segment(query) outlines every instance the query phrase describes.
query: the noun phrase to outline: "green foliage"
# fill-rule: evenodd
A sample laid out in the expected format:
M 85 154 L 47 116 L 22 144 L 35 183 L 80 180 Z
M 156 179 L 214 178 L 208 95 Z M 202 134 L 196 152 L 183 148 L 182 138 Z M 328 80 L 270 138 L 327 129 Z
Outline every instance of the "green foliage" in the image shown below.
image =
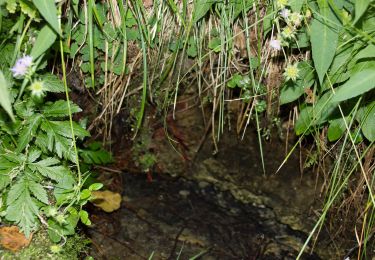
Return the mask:
M 295 129 L 298 135 L 311 133 L 314 129 L 328 126 L 328 141 L 335 141 L 340 139 L 347 130 L 360 132 L 369 142 L 374 140 L 372 130 L 375 117 L 372 110 L 375 68 L 373 34 L 369 26 L 373 23 L 373 5 L 368 1 L 355 1 L 355 4 L 344 0 L 335 2 L 323 1 L 302 4 L 302 9 L 307 8 L 314 10 L 308 37 L 311 43 L 313 65 L 306 61 L 298 63 L 299 75 L 298 80 L 285 82 L 280 94 L 280 104 L 286 104 L 297 100 L 303 96 L 306 88 L 312 88 L 309 92 L 312 98 L 309 103 L 300 105 L 301 110 Z M 354 113 L 359 113 L 351 129 L 346 129 Z M 359 101 L 359 107 L 357 112 L 356 105 Z M 316 81 L 314 71 L 316 71 L 317 80 Z M 363 116 L 366 110 L 367 116 Z
M 43 71 L 47 64 L 46 55 L 57 38 L 57 34 L 60 30 L 55 3 L 50 1 L 6 1 L 8 12 L 21 12 L 35 18 L 39 12 L 48 23 L 41 26 L 30 23 L 30 27 L 20 28 L 20 32 L 25 31 L 21 40 L 24 54 L 20 54 L 21 43 L 14 48 L 7 48 L 13 42 L 17 41 L 17 35 L 12 34 L 3 40 L 2 58 L 0 76 L 0 141 L 0 190 L 3 203 L 0 209 L 0 215 L 6 223 L 17 224 L 27 237 L 42 227 L 46 229 L 52 241 L 58 242 L 75 233 L 75 227 L 80 219 L 87 225 L 91 224 L 88 214 L 82 207 L 91 199 L 91 191 L 99 189 L 103 186 L 97 183 L 91 185 L 88 189 L 83 188 L 89 172 L 81 173 L 79 165 L 107 163 L 111 161 L 111 156 L 99 146 L 90 145 L 85 149 L 76 149 L 76 143 L 81 144 L 84 138 L 90 136 L 89 132 L 83 127 L 71 119 L 72 114 L 80 112 L 81 108 L 69 100 L 60 100 L 49 93 L 60 93 L 69 91 L 58 77 L 47 72 Z M 23 26 L 13 17 L 4 15 L 3 22 Z M 3 25 L 0 32 L 1 36 L 6 34 L 7 27 Z M 28 37 L 32 37 L 34 32 L 37 36 L 34 45 Z M 17 59 L 14 65 L 13 57 Z

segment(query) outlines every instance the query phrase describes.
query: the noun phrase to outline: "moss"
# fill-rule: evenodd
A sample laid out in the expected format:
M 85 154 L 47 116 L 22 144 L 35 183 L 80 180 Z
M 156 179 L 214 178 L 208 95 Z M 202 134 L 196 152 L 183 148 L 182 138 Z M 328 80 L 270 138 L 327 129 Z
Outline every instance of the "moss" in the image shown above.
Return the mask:
M 46 259 L 67 260 L 82 259 L 82 256 L 86 256 L 87 245 L 91 242 L 81 235 L 76 234 L 67 238 L 66 243 L 63 245 L 53 243 L 49 238 L 46 231 L 39 231 L 33 235 L 32 241 L 28 247 L 23 249 L 18 252 L 14 253 L 7 250 L 0 249 L 1 260 L 13 260 L 17 259 L 22 260 Z

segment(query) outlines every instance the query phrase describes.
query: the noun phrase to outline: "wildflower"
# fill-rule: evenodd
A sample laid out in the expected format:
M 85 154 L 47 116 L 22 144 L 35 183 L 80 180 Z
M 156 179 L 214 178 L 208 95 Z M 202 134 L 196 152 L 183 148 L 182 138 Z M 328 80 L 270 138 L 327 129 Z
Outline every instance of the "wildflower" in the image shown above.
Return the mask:
M 284 18 L 284 20 L 288 20 L 288 18 L 290 14 L 290 10 L 286 8 L 283 8 L 279 13 L 280 16 Z
M 11 69 L 12 72 L 14 77 L 23 76 L 25 76 L 32 64 L 32 57 L 27 55 L 17 60 L 15 65 Z
M 276 39 L 272 39 L 270 42 L 270 47 L 275 50 L 279 50 L 277 51 L 281 50 L 281 41 Z
M 295 31 L 293 27 L 289 26 L 288 26 L 284 28 L 281 34 L 282 34 L 282 36 L 286 39 L 290 39 L 294 37 Z
M 295 12 L 294 12 L 290 14 L 289 19 L 289 20 L 293 26 L 294 25 L 295 27 L 299 27 L 301 25 L 302 17 L 299 13 Z
M 299 71 L 298 67 L 298 63 L 294 63 L 293 65 L 289 63 L 285 69 L 284 75 L 287 81 L 289 80 L 296 81 L 296 80 L 298 76 Z
M 43 95 L 45 88 L 43 82 L 44 81 L 36 81 L 32 83 L 29 88 L 31 91 L 31 95 L 37 97 L 41 97 Z
M 277 0 L 276 5 L 277 3 L 277 7 L 281 9 L 288 5 L 288 0 Z

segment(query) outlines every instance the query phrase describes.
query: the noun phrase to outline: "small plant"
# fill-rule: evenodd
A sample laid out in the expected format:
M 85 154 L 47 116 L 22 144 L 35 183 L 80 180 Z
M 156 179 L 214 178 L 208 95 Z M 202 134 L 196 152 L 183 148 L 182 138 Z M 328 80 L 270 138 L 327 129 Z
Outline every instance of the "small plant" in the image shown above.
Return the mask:
M 87 164 L 108 162 L 110 158 L 100 149 L 79 149 L 78 145 L 91 134 L 83 127 L 83 122 L 73 122 L 72 115 L 82 110 L 69 99 L 66 80 L 62 81 L 56 76 L 46 71 L 48 50 L 61 35 L 58 17 L 58 10 L 53 1 L 5 1 L 8 13 L 2 16 L 3 24 L 0 33 L 4 40 L 1 44 L 0 81 L 0 143 L 0 213 L 2 222 L 16 224 L 27 237 L 41 228 L 47 229 L 50 239 L 56 243 L 75 233 L 75 228 L 79 220 L 86 225 L 90 225 L 88 214 L 82 207 L 91 199 L 91 192 L 101 188 L 102 184 L 94 183 L 86 187 L 85 181 L 89 175 L 88 171 L 82 172 L 83 163 Z M 40 21 L 43 16 L 47 23 L 41 27 L 32 21 Z M 66 100 L 57 98 L 58 93 L 65 93 Z M 62 40 L 60 40 L 60 52 L 63 53 Z M 12 13 L 17 13 L 21 16 L 17 19 Z M 26 19 L 30 19 L 27 24 L 22 23 Z M 15 30 L 23 33 L 19 35 L 15 34 Z

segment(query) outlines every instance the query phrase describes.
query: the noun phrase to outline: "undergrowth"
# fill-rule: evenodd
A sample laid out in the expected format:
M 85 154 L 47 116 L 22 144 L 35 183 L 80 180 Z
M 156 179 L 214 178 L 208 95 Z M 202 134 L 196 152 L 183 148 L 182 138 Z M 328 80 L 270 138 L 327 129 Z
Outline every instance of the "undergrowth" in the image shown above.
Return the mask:
M 186 0 L 124 1 L 61 1 L 53 2 L 18 0 L 0 0 L 2 14 L 1 37 L 0 114 L 2 215 L 5 220 L 19 225 L 27 236 L 42 224 L 48 228 L 52 239 L 57 242 L 67 235 L 72 235 L 78 219 L 89 225 L 88 213 L 82 208 L 91 198 L 90 192 L 101 187 L 98 183 L 85 188 L 86 168 L 82 165 L 109 161 L 100 148 L 82 149 L 82 139 L 89 136 L 84 119 L 74 122 L 73 115 L 81 109 L 70 101 L 66 69 L 78 70 L 79 83 L 72 86 L 73 90 L 97 97 L 100 111 L 88 128 L 101 131 L 105 145 L 110 144 L 114 118 L 125 106 L 129 111 L 126 121 L 134 136 L 139 132 L 147 109 L 152 106 L 160 117 L 175 116 L 179 96 L 185 90 L 191 88 L 196 102 L 204 114 L 206 134 L 213 138 L 216 152 L 219 148 L 218 143 L 227 123 L 236 122 L 235 129 L 240 137 L 250 130 L 257 131 L 260 155 L 274 125 L 287 124 L 287 131 L 294 130 L 299 139 L 288 151 L 283 165 L 308 135 L 313 137 L 312 151 L 303 166 L 316 168 L 324 176 L 325 202 L 318 221 L 301 251 L 300 256 L 323 227 L 327 216 L 346 213 L 354 218 L 347 228 L 341 228 L 340 233 L 349 233 L 357 240 L 357 256 L 366 258 L 367 244 L 374 235 L 374 177 L 375 103 L 374 99 L 375 51 L 375 7 L 372 1 L 337 0 L 333 1 L 311 0 L 300 1 L 294 0 L 259 1 L 247 0 L 225 1 Z M 156 159 L 141 142 L 134 150 L 134 154 L 145 155 L 141 164 L 146 173 Z M 279 118 L 280 110 L 287 111 L 288 117 Z M 230 107 L 236 107 L 235 113 L 229 113 Z M 22 210 L 26 214 L 20 215 L 14 213 Z M 262 161 L 264 175 L 266 170 Z

